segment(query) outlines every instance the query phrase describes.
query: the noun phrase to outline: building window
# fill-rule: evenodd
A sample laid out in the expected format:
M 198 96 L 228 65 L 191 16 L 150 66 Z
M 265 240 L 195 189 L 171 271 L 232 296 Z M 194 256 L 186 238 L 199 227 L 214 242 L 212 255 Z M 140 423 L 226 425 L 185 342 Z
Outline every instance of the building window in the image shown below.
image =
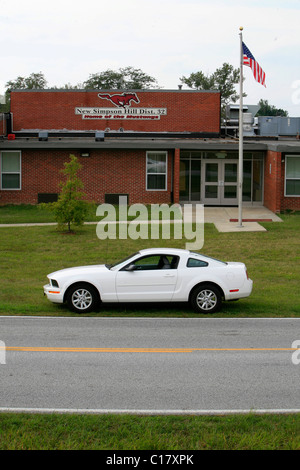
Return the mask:
M 285 164 L 285 196 L 300 196 L 300 155 L 286 155 Z
M 2 151 L 1 154 L 1 190 L 21 190 L 21 151 Z
M 146 158 L 147 158 L 146 166 L 147 178 L 146 184 L 147 190 L 167 190 L 167 152 L 147 152 Z

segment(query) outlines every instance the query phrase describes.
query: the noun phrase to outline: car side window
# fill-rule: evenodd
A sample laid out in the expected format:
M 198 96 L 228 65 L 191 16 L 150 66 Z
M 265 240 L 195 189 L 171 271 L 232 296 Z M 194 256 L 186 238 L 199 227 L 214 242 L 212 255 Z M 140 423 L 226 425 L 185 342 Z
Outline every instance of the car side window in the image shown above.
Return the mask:
M 208 266 L 208 263 L 202 260 L 191 258 L 189 258 L 187 263 L 187 267 L 204 267 Z
M 136 270 L 152 270 L 159 269 L 160 256 L 159 255 L 156 255 L 152 256 L 148 256 L 141 258 L 140 258 L 134 262 L 134 264 L 136 268 Z
M 133 263 L 129 263 L 132 265 L 133 264 L 135 268 L 133 269 L 136 271 L 157 270 L 166 269 L 176 269 L 178 264 L 179 258 L 178 256 L 164 255 L 151 255 L 140 258 Z M 127 266 L 121 270 L 126 270 Z

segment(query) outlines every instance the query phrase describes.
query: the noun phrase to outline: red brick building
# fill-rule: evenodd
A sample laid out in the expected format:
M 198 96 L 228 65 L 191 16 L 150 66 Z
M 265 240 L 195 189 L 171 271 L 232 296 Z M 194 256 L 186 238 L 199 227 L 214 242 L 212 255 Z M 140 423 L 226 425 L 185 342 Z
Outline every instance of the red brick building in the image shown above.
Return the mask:
M 59 191 L 60 171 L 71 153 L 79 158 L 82 168 L 80 176 L 84 183 L 84 191 L 89 199 L 99 203 L 106 202 L 117 202 L 119 194 L 127 195 L 129 204 L 144 203 L 200 202 L 206 205 L 237 205 L 238 140 L 232 136 L 227 138 L 221 128 L 220 109 L 220 94 L 214 91 L 168 90 L 103 91 L 77 90 L 20 90 L 11 92 L 11 113 L 2 116 L 0 125 L 0 169 L 1 175 L 0 204 L 15 203 L 27 203 L 34 204 L 56 198 Z M 244 164 L 243 199 L 245 205 L 264 205 L 275 212 L 286 209 L 300 209 L 300 144 L 295 135 L 288 140 L 252 137 L 244 140 Z

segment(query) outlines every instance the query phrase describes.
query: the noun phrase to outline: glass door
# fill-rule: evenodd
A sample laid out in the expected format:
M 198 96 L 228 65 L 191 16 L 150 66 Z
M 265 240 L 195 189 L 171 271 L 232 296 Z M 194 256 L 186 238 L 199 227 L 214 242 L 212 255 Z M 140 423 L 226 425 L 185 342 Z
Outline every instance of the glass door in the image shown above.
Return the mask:
M 238 162 L 233 162 L 221 161 L 221 175 L 222 177 L 221 182 L 222 184 L 220 188 L 220 196 L 222 205 L 234 205 L 238 204 Z
M 219 161 L 213 161 L 204 161 L 204 173 L 203 195 L 202 199 L 204 204 L 216 205 L 220 205 L 220 192 L 219 188 L 220 172 Z
M 205 205 L 238 205 L 238 164 L 236 161 L 228 160 L 210 160 L 208 161 L 204 161 L 204 170 L 203 172 L 204 176 L 202 200 Z
M 189 201 L 190 195 L 190 161 L 188 160 L 181 160 L 180 163 L 180 178 L 179 182 L 180 200 L 183 201 Z
M 201 160 L 191 160 L 191 171 L 190 192 L 190 201 L 193 202 L 199 202 L 201 197 L 201 166 Z
M 201 159 L 188 159 L 186 160 L 180 160 L 180 180 L 179 184 L 180 192 L 180 201 L 196 202 L 200 202 L 201 194 Z

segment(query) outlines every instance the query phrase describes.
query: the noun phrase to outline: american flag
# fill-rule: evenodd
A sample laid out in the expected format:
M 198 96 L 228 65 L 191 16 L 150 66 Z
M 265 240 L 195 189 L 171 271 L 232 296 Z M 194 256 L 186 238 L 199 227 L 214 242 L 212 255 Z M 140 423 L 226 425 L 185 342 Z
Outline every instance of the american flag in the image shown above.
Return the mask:
M 265 73 L 256 61 L 254 57 L 251 53 L 250 51 L 244 43 L 245 42 L 242 42 L 243 52 L 243 65 L 249 66 L 252 70 L 255 80 L 262 84 L 262 85 L 266 87 L 265 82 Z

